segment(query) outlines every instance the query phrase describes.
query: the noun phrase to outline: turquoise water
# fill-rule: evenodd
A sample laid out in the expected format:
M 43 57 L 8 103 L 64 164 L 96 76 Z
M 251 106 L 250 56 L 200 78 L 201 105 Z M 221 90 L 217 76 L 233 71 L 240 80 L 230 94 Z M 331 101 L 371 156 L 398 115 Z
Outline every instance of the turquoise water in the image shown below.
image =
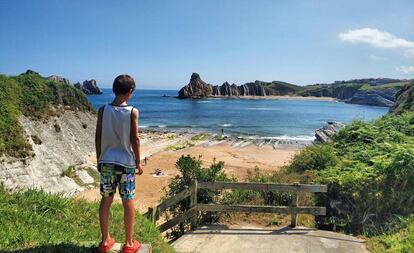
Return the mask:
M 177 90 L 137 90 L 129 103 L 140 109 L 140 128 L 146 128 L 180 130 L 201 131 L 220 133 L 223 127 L 224 134 L 240 136 L 250 135 L 267 137 L 274 136 L 312 138 L 316 129 L 323 126 L 328 121 L 338 121 L 346 124 L 354 119 L 369 120 L 378 118 L 388 112 L 388 108 L 382 107 L 348 104 L 340 102 L 330 101 L 296 100 L 282 100 L 232 99 L 216 99 L 184 100 L 176 99 Z M 104 89 L 102 95 L 87 97 L 96 109 L 103 105 L 112 101 L 113 97 L 111 89 Z M 162 97 L 164 94 L 172 97 Z

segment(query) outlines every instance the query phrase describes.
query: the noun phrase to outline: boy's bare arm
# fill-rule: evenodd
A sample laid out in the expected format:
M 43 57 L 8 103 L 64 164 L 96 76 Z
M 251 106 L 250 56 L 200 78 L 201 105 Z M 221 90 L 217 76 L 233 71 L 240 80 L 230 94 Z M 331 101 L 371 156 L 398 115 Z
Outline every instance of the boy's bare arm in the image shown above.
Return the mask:
M 95 141 L 96 155 L 97 163 L 99 162 L 99 158 L 101 153 L 101 141 L 102 127 L 102 123 L 103 107 L 99 108 L 97 121 L 96 126 Z
M 132 119 L 130 139 L 132 148 L 135 155 L 136 163 L 137 161 L 137 166 L 136 166 L 138 174 L 142 174 L 142 168 L 140 158 L 140 144 L 139 129 L 138 125 L 139 111 L 135 108 L 132 112 Z

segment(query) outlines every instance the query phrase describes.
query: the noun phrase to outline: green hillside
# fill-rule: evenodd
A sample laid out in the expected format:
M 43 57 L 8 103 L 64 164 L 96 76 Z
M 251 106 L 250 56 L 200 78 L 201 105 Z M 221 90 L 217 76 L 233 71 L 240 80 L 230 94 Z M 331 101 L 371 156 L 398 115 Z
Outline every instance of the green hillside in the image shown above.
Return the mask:
M 98 215 L 99 203 L 94 203 L 52 195 L 36 190 L 29 190 L 12 193 L 6 190 L 0 184 L 0 215 L 1 219 L 0 226 L 0 252 L 27 252 L 50 253 L 54 252 L 65 253 L 85 253 L 93 252 L 100 238 L 99 219 Z M 135 237 L 143 243 L 151 244 L 155 253 L 164 253 L 175 252 L 172 247 L 165 242 L 155 225 L 141 215 L 136 213 Z M 122 243 L 124 239 L 123 208 L 121 204 L 115 203 L 111 208 L 111 222 L 110 233 L 117 241 Z
M 302 89 L 304 89 L 300 86 L 284 82 L 278 81 L 273 81 L 270 83 L 265 83 L 263 84 L 266 90 L 267 91 L 268 91 L 270 95 L 291 95 L 295 94 Z
M 49 116 L 58 115 L 63 109 L 86 111 L 93 111 L 92 107 L 89 103 L 86 97 L 82 92 L 70 85 L 60 82 L 49 80 L 33 72 L 28 72 L 24 74 L 9 77 L 4 75 L 0 75 L 0 155 L 4 154 L 14 157 L 26 157 L 32 155 L 32 148 L 23 134 L 23 129 L 18 120 L 19 115 L 24 115 L 31 118 L 46 120 Z
M 311 85 L 301 86 L 279 81 L 267 82 L 261 82 L 261 83 L 269 93 L 271 95 L 290 95 L 305 96 L 328 97 L 332 97 L 342 99 L 346 99 L 350 98 L 358 91 L 379 91 L 392 88 L 400 89 L 411 81 L 396 81 L 385 83 L 368 83 L 368 78 L 366 83 L 363 78 L 359 80 L 347 81 L 325 84 L 315 84 Z

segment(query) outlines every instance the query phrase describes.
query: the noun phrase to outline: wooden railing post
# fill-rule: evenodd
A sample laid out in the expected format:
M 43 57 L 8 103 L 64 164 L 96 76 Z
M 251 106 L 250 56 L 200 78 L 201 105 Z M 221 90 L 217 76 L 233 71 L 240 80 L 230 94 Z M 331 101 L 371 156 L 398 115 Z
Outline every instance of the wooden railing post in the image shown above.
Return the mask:
M 147 217 L 152 223 L 153 221 L 153 214 L 152 216 L 153 212 L 153 208 L 151 207 L 149 207 L 147 212 L 146 215 L 147 213 Z
M 296 227 L 297 223 L 297 210 L 299 197 L 299 191 L 294 191 L 292 194 L 292 201 L 291 208 L 292 206 L 291 215 L 291 227 Z M 298 185 L 296 182 L 295 185 Z
M 197 180 L 194 180 L 191 185 L 190 192 L 191 192 L 190 199 L 190 209 L 196 207 L 197 205 Z M 195 215 L 191 218 L 191 229 L 194 230 L 197 226 L 197 216 L 198 212 L 196 211 Z

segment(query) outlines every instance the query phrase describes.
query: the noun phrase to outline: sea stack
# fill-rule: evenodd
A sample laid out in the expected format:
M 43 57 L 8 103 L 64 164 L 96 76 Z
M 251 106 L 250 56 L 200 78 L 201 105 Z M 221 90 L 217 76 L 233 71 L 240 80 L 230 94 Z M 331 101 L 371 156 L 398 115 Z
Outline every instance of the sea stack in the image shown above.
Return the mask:
M 82 85 L 78 82 L 79 83 L 74 84 L 75 87 L 83 91 L 85 94 L 90 95 L 98 95 L 102 94 L 102 93 L 101 89 L 97 86 L 96 81 L 97 80 L 92 79 L 90 80 L 85 80 Z
M 189 83 L 181 89 L 178 93 L 178 98 L 204 98 L 212 95 L 212 85 L 207 83 L 202 80 L 201 79 L 199 74 L 197 73 L 192 73 L 191 78 Z
M 227 82 L 223 83 L 221 86 L 217 85 L 212 85 L 205 82 L 201 79 L 199 73 L 192 73 L 190 81 L 185 87 L 181 88 L 178 94 L 178 98 L 195 98 L 218 97 L 229 97 L 252 96 L 264 96 L 271 95 L 270 90 L 265 86 L 272 83 L 265 83 L 267 82 L 257 81 L 253 82 L 244 84 L 239 86 L 235 84 L 231 84 Z

